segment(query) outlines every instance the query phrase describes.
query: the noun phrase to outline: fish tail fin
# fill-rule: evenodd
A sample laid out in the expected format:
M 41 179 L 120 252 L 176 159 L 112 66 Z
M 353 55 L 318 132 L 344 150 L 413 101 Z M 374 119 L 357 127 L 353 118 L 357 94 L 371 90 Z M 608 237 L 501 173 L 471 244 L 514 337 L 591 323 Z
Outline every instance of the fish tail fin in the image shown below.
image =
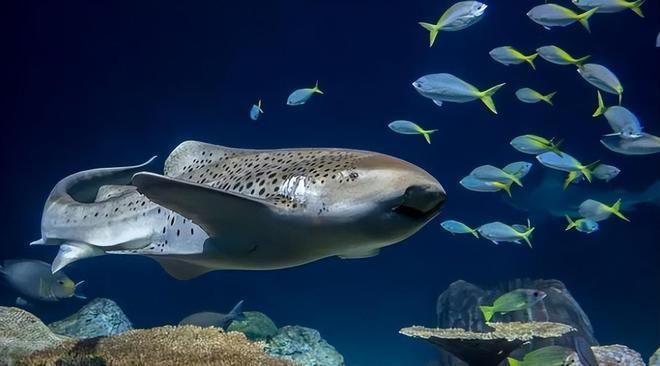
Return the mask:
M 618 95 L 619 106 L 620 105 L 622 105 L 622 100 L 623 94 L 621 91 Z
M 260 98 L 257 105 L 259 111 L 261 112 L 259 113 L 264 113 L 264 112 L 262 108 L 262 101 Z
M 320 94 L 324 94 L 324 92 L 319 88 L 319 84 L 318 79 L 315 83 L 315 85 L 312 89 L 313 92 L 316 93 Z
M 567 176 L 563 184 L 563 188 L 564 190 L 574 181 L 579 177 L 580 172 L 575 171 L 571 171 Z
M 4 268 L 3 270 L 3 266 L 0 262 L 0 275 L 4 275 L 5 273 Z
M 432 47 L 434 43 L 440 28 L 439 25 L 422 22 L 417 23 L 425 29 L 429 31 L 429 35 L 430 39 L 429 43 L 429 47 Z
M 574 62 L 574 64 L 578 66 L 582 65 L 585 61 L 591 57 L 591 55 L 588 55 L 581 58 L 576 59 Z
M 424 137 L 428 144 L 431 144 L 431 139 L 430 135 L 433 133 L 438 131 L 437 129 L 427 130 L 423 130 L 423 129 L 419 131 Z
M 479 307 L 484 317 L 486 322 L 489 322 L 492 318 L 495 313 L 494 308 L 493 306 L 481 306 Z
M 552 142 L 550 148 L 550 150 L 554 152 L 556 154 L 561 157 L 563 156 L 561 151 L 560 150 L 560 146 L 563 144 L 564 140 L 562 140 L 564 139 L 560 140 L 556 143 Z
M 507 84 L 506 83 L 502 83 L 497 85 L 479 93 L 479 97 L 484 104 L 494 113 L 497 114 L 497 112 L 492 96 L 496 92 L 502 87 Z
M 244 301 L 240 300 L 232 309 L 227 315 L 226 317 L 233 320 L 244 320 L 245 316 L 243 312 L 242 307 Z
M 527 63 L 529 63 L 533 70 L 536 70 L 536 65 L 535 67 L 534 61 L 538 56 L 539 54 L 537 53 L 539 52 L 535 53 L 524 58 Z
M 636 14 L 641 17 L 644 18 L 644 15 L 641 8 L 641 5 L 645 3 L 646 0 L 638 0 L 631 3 L 630 4 L 630 10 L 631 10 Z
M 480 238 L 478 232 L 478 230 L 474 229 L 470 229 L 470 233 L 476 238 L 478 239 Z
M 553 92 L 543 96 L 542 100 L 552 106 L 553 104 L 552 99 L 557 93 L 558 92 Z
M 532 244 L 530 239 L 531 235 L 535 229 L 535 227 L 529 227 L 529 228 L 526 232 L 522 233 L 520 233 L 521 238 L 527 243 L 530 248 L 533 248 Z M 529 223 L 528 221 L 528 225 L 530 225 Z
M 515 183 L 520 187 L 523 187 L 523 185 L 519 177 L 514 174 L 509 174 L 508 177 Z
M 507 361 L 509 366 L 522 366 L 523 362 L 516 359 L 509 357 L 508 356 Z
M 590 28 L 589 19 L 591 16 L 597 12 L 599 8 L 595 7 L 577 16 L 577 20 L 579 21 L 588 32 L 591 32 Z
M 601 91 L 597 91 L 598 106 L 592 115 L 592 117 L 597 117 L 603 114 L 606 110 L 602 96 L 603 95 L 599 92 Z
M 618 199 L 610 208 L 610 210 L 612 213 L 613 214 L 625 221 L 629 222 L 631 221 L 620 212 L 621 204 L 622 200 L 620 199 Z
M 568 215 L 565 215 L 565 217 L 568 223 L 567 228 L 566 226 L 565 231 L 568 231 L 576 227 L 577 226 L 576 222 L 571 219 Z
M 591 163 L 587 165 L 580 168 L 580 170 L 584 175 L 587 180 L 587 181 L 591 183 L 592 179 L 592 169 L 596 167 L 600 162 L 600 159 L 596 161 Z
M 493 185 L 502 189 L 507 193 L 509 197 L 512 197 L 511 190 L 512 181 L 511 181 L 507 183 L 498 182 L 494 182 Z

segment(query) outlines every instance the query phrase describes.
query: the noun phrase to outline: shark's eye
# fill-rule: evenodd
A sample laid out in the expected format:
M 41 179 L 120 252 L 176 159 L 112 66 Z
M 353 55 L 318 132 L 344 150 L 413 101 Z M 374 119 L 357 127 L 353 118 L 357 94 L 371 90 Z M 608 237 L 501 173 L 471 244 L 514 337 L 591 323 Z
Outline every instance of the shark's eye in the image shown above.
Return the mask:
M 534 297 L 538 297 L 539 296 L 539 292 L 535 291 L 533 294 Z

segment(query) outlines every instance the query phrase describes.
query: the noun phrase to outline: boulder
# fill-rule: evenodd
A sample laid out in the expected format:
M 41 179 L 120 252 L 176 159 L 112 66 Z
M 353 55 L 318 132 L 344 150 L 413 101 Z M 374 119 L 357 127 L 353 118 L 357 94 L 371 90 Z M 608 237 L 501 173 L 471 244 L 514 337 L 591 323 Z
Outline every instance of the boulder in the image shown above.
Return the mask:
M 336 351 L 334 347 L 329 344 L 323 339 L 318 331 L 313 329 L 299 326 L 284 326 L 279 330 L 278 334 L 268 341 L 265 349 L 266 353 L 278 358 L 289 360 L 302 365 L 309 366 L 345 366 L 343 356 Z
M 245 320 L 238 321 L 234 321 L 227 327 L 227 331 L 235 331 L 243 333 L 251 340 L 267 340 L 277 335 L 278 329 L 274 322 L 266 315 L 260 312 L 249 312 L 244 312 Z
M 599 366 L 645 366 L 643 359 L 639 353 L 623 345 L 609 345 L 607 346 L 595 346 L 591 348 L 594 354 Z M 574 366 L 587 366 L 582 364 L 576 354 L 574 353 L 569 356 L 567 364 Z
M 104 336 L 113 336 L 124 332 L 133 329 L 132 324 L 120 308 L 114 301 L 103 298 L 97 298 L 87 304 L 74 314 L 62 320 L 49 324 L 49 328 L 55 333 L 62 335 L 78 338 L 90 338 Z

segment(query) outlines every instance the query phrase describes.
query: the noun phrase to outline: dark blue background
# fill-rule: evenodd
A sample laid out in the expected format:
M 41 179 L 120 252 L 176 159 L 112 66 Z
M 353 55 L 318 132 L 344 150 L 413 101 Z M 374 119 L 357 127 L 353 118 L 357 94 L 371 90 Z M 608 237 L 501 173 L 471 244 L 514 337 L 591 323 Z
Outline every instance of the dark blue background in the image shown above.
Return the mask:
M 648 132 L 659 134 L 658 50 L 654 48 L 659 12 L 656 0 L 644 4 L 645 20 L 630 12 L 593 16 L 591 35 L 578 24 L 547 32 L 524 15 L 537 1 L 490 1 L 485 19 L 466 31 L 439 34 L 435 47 L 428 49 L 428 35 L 416 21 L 436 21 L 451 1 L 323 1 L 293 0 L 284 2 L 156 1 L 20 1 L 4 12 L 7 40 L 3 57 L 7 103 L 0 144 L 3 174 L 0 188 L 3 241 L 0 258 L 32 257 L 52 260 L 54 248 L 29 248 L 26 243 L 39 237 L 40 210 L 52 186 L 65 175 L 86 168 L 139 163 L 155 153 L 163 159 L 181 140 L 192 139 L 243 148 L 326 146 L 375 150 L 405 158 L 427 169 L 443 183 L 450 198 L 441 219 L 456 218 L 473 223 L 490 221 L 523 222 L 526 216 L 503 203 L 501 195 L 467 192 L 457 182 L 475 166 L 487 163 L 499 165 L 533 156 L 521 156 L 507 145 L 512 137 L 525 133 L 565 137 L 564 148 L 585 161 L 601 159 L 624 170 L 611 186 L 640 190 L 660 177 L 659 156 L 627 157 L 604 150 L 597 138 L 608 131 L 604 119 L 591 119 L 596 93 L 570 66 L 556 66 L 539 59 L 535 73 L 526 65 L 504 67 L 487 56 L 490 48 L 510 44 L 527 53 L 544 44 L 557 44 L 576 56 L 593 54 L 592 61 L 610 66 L 625 85 L 624 103 L 640 117 Z M 170 278 L 150 259 L 107 256 L 78 262 L 67 271 L 75 279 L 87 279 L 89 295 L 114 298 L 139 328 L 174 323 L 189 313 L 202 310 L 224 311 L 243 298 L 247 309 L 263 310 L 279 324 L 300 324 L 316 328 L 345 355 L 348 365 L 423 365 L 434 357 L 433 347 L 397 335 L 398 328 L 413 324 L 434 325 L 435 297 L 451 282 L 460 278 L 489 286 L 515 277 L 556 278 L 564 281 L 591 318 L 601 344 L 624 343 L 648 356 L 660 343 L 659 209 L 649 206 L 629 213 L 632 224 L 613 219 L 591 236 L 564 231 L 562 219 L 548 220 L 537 228 L 534 250 L 447 235 L 435 220 L 413 238 L 385 250 L 376 258 L 353 261 L 328 259 L 297 268 L 264 272 L 215 272 L 193 281 L 181 282 Z M 451 72 L 483 89 L 505 81 L 509 84 L 494 96 L 500 115 L 493 115 L 479 102 L 438 107 L 415 92 L 410 84 L 420 75 L 437 72 Z M 385 126 L 393 119 L 409 119 L 438 130 L 430 147 L 420 137 L 393 135 Z M 558 90 L 554 107 L 518 103 L 512 92 L 525 85 L 544 91 Z M 316 78 L 326 93 L 295 109 L 284 104 L 292 89 L 312 86 Z M 39 307 L 34 311 L 49 322 L 73 311 L 82 304 L 75 300 Z M 246 117 L 251 103 L 264 99 L 265 118 L 255 123 Z M 0 287 L 5 305 L 14 301 L 7 287 Z M 528 180 L 538 180 L 542 168 L 537 166 Z

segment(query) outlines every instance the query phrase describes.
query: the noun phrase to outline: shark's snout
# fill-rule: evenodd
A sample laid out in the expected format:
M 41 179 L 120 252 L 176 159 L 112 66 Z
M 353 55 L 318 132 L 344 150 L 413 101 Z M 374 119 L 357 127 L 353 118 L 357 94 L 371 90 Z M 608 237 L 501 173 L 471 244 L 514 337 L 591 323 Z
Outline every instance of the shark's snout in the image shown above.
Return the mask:
M 435 214 L 442 206 L 446 199 L 446 193 L 440 186 L 428 185 L 413 185 L 407 188 L 403 196 L 403 200 L 401 204 L 395 208 L 395 211 L 400 214 L 414 218 L 423 218 Z

